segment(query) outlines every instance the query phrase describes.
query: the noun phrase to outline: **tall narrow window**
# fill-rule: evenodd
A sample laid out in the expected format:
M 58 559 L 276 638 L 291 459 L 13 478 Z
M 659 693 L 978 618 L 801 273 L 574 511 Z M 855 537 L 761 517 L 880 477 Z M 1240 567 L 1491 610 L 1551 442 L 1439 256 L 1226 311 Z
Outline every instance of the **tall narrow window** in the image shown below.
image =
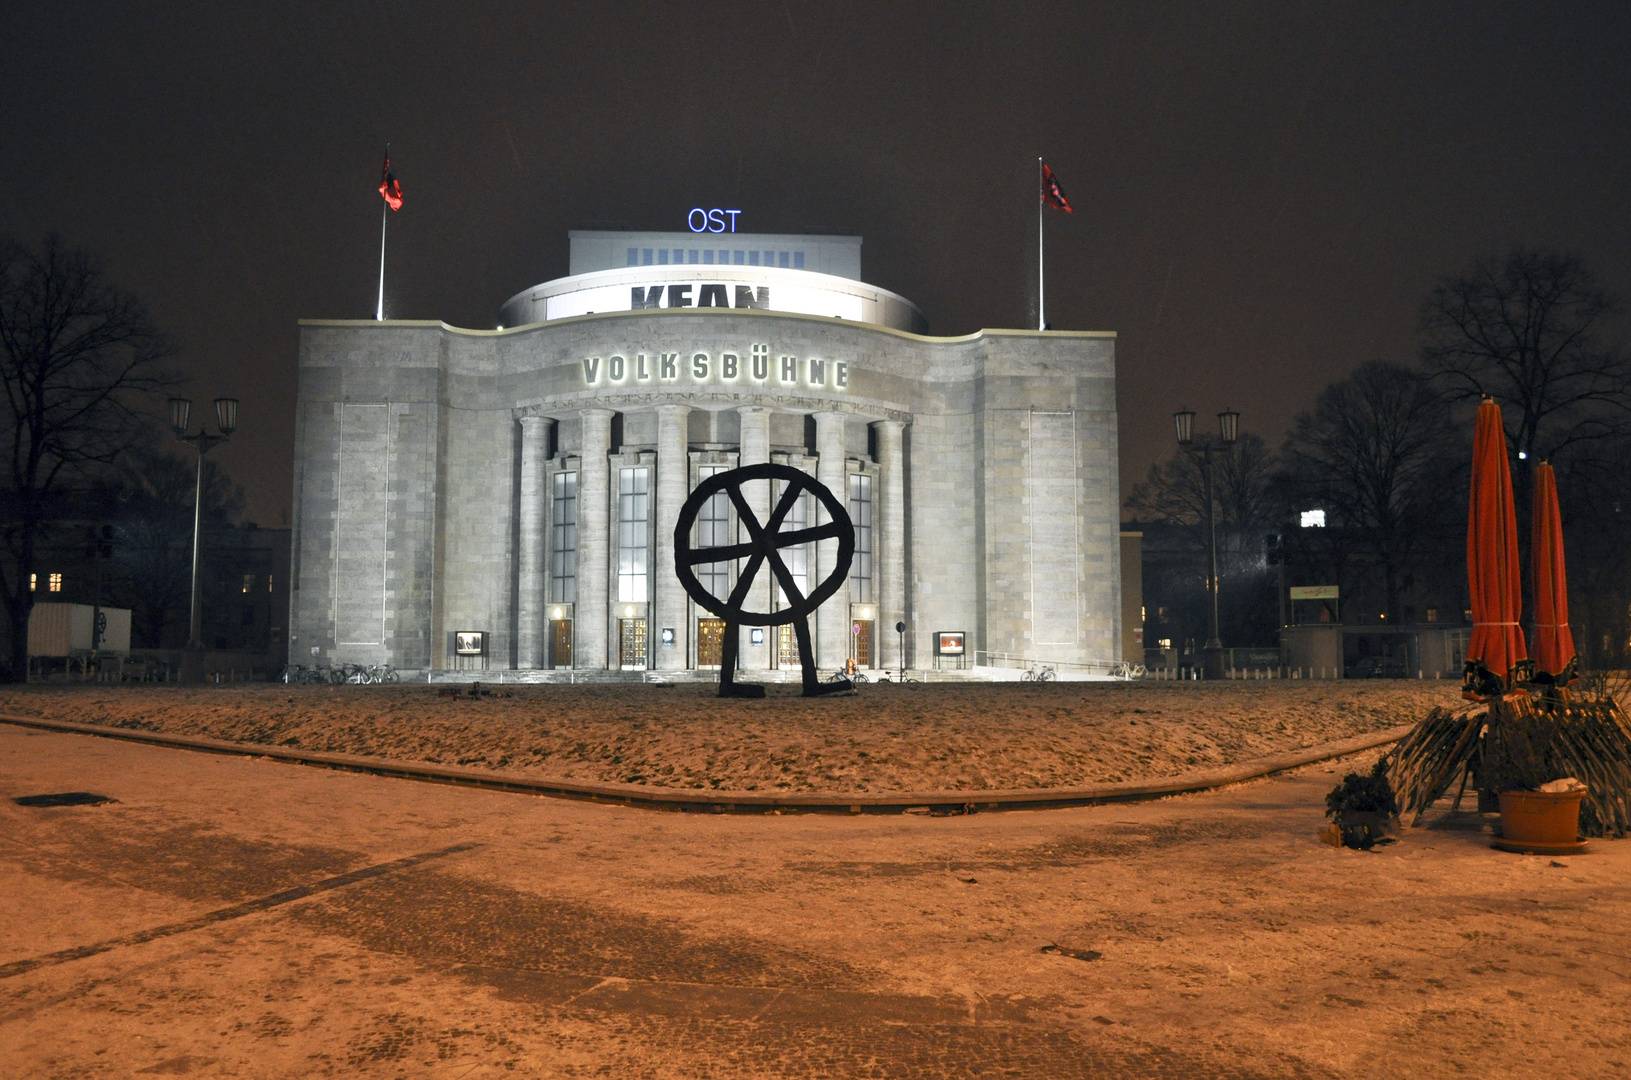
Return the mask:
M 779 554 L 800 593 L 807 596 L 809 592 L 808 567 L 808 545 L 802 544 L 779 549 Z M 797 532 L 810 527 L 813 496 L 807 491 L 803 491 L 791 507 L 780 528 L 781 533 Z M 785 592 L 778 581 L 777 595 L 781 606 L 786 606 L 788 602 Z
M 60 573 L 51 573 L 48 577 L 48 591 L 55 593 L 62 591 L 63 575 Z
M 650 501 L 649 496 L 649 469 L 644 467 L 619 469 L 618 552 L 618 601 L 623 602 L 645 602 L 648 598 L 649 530 Z
M 849 478 L 849 510 L 855 530 L 855 551 L 851 569 L 851 601 L 861 603 L 872 601 L 873 557 L 873 512 L 872 477 L 853 473 Z
M 552 603 L 575 603 L 575 575 L 577 532 L 577 472 L 557 472 L 553 479 L 553 494 L 550 565 Z
M 698 516 L 696 548 L 724 547 L 732 542 L 730 534 L 730 504 L 728 496 L 722 491 L 710 497 L 704 504 Z M 731 588 L 729 561 L 697 565 L 696 572 L 699 583 L 711 594 L 722 599 L 728 596 Z M 727 470 L 725 466 L 700 466 L 699 481 Z

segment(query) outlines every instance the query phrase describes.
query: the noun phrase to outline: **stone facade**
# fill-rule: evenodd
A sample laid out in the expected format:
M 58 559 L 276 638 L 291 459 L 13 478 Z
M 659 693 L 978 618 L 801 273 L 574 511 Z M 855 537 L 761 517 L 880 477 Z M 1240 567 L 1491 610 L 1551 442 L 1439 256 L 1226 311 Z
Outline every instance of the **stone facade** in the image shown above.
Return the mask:
M 306 662 L 389 662 L 410 673 L 480 663 L 493 668 L 692 669 L 709 659 L 706 618 L 673 578 L 673 531 L 680 504 L 708 470 L 766 460 L 808 471 L 871 521 L 869 581 L 852 580 L 811 620 L 820 664 L 833 669 L 860 648 L 871 667 L 901 664 L 897 621 L 906 623 L 906 664 L 931 666 L 935 631 L 966 631 L 970 651 L 1070 664 L 1122 657 L 1114 334 L 997 330 L 946 339 L 820 316 L 750 309 L 688 308 L 603 313 L 496 331 L 459 330 L 437 322 L 303 321 L 297 427 L 291 657 Z M 741 664 L 750 671 L 786 665 L 773 627 L 755 644 L 743 629 Z M 456 631 L 486 632 L 486 658 L 455 657 Z M 831 567 L 831 540 L 808 550 L 808 588 Z M 780 594 L 761 582 L 752 603 L 777 605 Z M 772 503 L 769 490 L 748 494 L 761 515 Z M 573 536 L 569 560 L 560 559 L 561 536 Z M 736 543 L 734 514 L 718 526 Z

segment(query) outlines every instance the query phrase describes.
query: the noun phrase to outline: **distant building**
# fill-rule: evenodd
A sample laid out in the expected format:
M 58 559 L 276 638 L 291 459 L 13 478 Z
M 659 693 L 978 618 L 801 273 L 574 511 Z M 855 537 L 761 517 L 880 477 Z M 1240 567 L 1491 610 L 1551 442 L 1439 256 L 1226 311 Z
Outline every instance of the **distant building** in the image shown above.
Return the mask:
M 1123 654 L 1114 334 L 991 329 L 958 338 L 930 338 L 922 312 L 906 298 L 860 281 L 860 237 L 731 234 L 573 232 L 569 276 L 522 291 L 503 305 L 500 330 L 464 330 L 433 321 L 302 321 L 296 449 L 291 653 L 303 662 L 388 662 L 410 673 L 458 667 L 456 633 L 485 634 L 483 664 L 512 670 L 704 670 L 720 664 L 723 623 L 689 599 L 674 574 L 674 528 L 682 502 L 703 478 L 740 465 L 779 461 L 812 475 L 844 501 L 855 524 L 857 554 L 844 587 L 812 620 L 821 666 L 928 666 L 938 631 L 963 631 L 977 663 L 996 653 L 1063 663 L 1116 662 Z M 792 630 L 742 631 L 741 667 L 764 672 L 797 664 Z M 745 540 L 736 510 L 723 498 L 705 506 L 687 543 L 703 548 Z M 790 548 L 790 573 L 807 590 L 829 574 L 835 541 Z M 730 587 L 740 566 L 729 561 L 704 569 L 718 590 Z M 748 606 L 780 605 L 763 577 Z M 817 510 L 805 499 L 788 524 L 817 524 Z M 759 491 L 754 511 L 762 519 L 777 492 Z

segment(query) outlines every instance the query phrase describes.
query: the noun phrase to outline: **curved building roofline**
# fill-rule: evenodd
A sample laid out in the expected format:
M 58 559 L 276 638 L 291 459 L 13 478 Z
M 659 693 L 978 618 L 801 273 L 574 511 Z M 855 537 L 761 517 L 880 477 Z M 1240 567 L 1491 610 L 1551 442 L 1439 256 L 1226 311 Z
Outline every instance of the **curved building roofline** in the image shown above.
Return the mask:
M 640 309 L 716 308 L 738 310 L 759 310 L 841 317 L 847 321 L 926 331 L 928 319 L 917 305 L 893 291 L 852 278 L 806 270 L 744 265 L 670 264 L 605 269 L 549 280 L 515 294 L 501 306 L 500 320 L 518 324 Z
M 984 337 L 1031 337 L 1045 339 L 1116 339 L 1116 331 L 1085 331 L 984 328 L 965 335 L 943 336 L 925 335 L 871 323 L 858 323 L 831 317 L 787 312 L 732 309 L 699 309 L 680 311 L 671 308 L 635 311 L 600 313 L 493 329 L 459 327 L 441 320 L 309 319 L 296 320 L 299 326 L 358 328 L 372 327 L 435 328 L 451 333 L 476 337 L 503 337 L 594 320 L 683 316 L 705 318 L 732 316 L 759 318 L 788 319 L 846 326 L 914 341 L 942 344 L 972 342 Z

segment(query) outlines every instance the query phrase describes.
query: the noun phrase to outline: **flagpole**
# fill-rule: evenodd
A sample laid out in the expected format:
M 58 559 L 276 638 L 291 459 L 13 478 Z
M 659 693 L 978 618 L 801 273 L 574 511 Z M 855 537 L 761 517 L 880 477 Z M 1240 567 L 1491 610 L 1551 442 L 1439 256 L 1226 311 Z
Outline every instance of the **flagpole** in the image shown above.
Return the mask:
M 1038 156 L 1038 197 L 1037 201 L 1038 219 L 1038 250 L 1039 258 L 1038 267 L 1039 289 L 1039 330 L 1046 330 L 1045 307 L 1045 268 L 1043 234 L 1043 200 L 1041 196 L 1043 180 L 1043 159 Z
M 389 206 L 382 197 L 382 215 L 379 287 L 376 315 L 376 321 L 383 321 L 383 286 L 385 267 L 386 224 Z

